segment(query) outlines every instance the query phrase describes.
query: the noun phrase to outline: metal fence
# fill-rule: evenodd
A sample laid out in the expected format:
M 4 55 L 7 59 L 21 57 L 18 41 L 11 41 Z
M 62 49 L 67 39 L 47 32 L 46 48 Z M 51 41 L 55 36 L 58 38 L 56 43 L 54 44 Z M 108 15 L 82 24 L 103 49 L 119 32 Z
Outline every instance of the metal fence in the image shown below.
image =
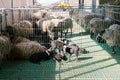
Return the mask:
M 37 8 L 16 8 L 6 9 L 2 8 L 1 10 L 0 8 L 0 30 L 5 30 L 5 28 L 7 25 L 11 25 L 15 23 L 17 23 L 23 20 L 30 20 L 32 18 L 32 14 L 37 11 L 41 9 Z
M 31 20 L 32 18 L 33 13 L 41 9 L 37 8 L 15 8 L 7 9 L 1 8 L 3 9 L 0 9 L 0 30 L 5 30 L 5 26 L 15 24 L 13 23 L 18 23 L 19 21 L 26 20 Z M 120 6 L 109 6 L 101 5 L 99 6 L 94 8 L 94 12 L 92 6 L 85 6 L 81 8 L 69 8 L 68 11 L 72 9 L 76 9 L 81 11 L 82 12 L 96 13 L 102 15 L 106 17 L 111 17 L 109 18 L 113 19 L 114 22 L 120 24 L 120 12 L 119 14 L 120 10 Z M 55 9 L 51 9 L 51 13 L 53 10 L 53 14 L 56 14 L 61 15 L 66 11 L 62 11 L 62 9 L 57 10 L 57 8 Z M 57 13 L 54 13 L 55 12 Z

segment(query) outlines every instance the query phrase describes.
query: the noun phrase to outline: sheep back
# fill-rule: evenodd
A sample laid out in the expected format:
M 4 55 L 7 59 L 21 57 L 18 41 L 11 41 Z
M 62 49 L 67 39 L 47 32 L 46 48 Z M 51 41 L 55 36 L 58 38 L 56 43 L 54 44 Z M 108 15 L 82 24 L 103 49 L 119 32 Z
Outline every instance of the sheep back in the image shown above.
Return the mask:
M 10 39 L 8 37 L 4 36 L 0 36 L 0 60 L 2 60 L 6 55 L 10 53 L 11 47 Z
M 16 44 L 22 42 L 29 42 L 30 40 L 24 37 L 15 37 L 13 41 L 12 40 L 13 44 Z
M 32 25 L 29 21 L 23 20 L 25 21 L 20 21 L 22 22 L 18 23 L 13 24 L 13 32 L 15 36 L 16 36 L 28 37 L 33 34 L 33 30 Z
M 47 49 L 45 47 L 41 46 L 38 42 L 32 41 L 28 42 L 24 42 L 18 43 L 14 45 L 13 46 L 13 47 L 9 56 L 11 59 L 28 59 L 31 55 L 35 53 L 43 52 Z
M 103 20 L 100 18 L 95 18 L 91 19 L 89 23 L 90 25 L 90 31 L 94 33 L 98 33 L 102 31 L 102 29 L 103 29 L 101 25 L 103 24 Z
M 103 37 L 107 42 L 109 46 L 115 46 L 120 44 L 120 25 L 116 24 L 111 25 L 107 30 L 106 28 L 104 35 L 103 33 Z

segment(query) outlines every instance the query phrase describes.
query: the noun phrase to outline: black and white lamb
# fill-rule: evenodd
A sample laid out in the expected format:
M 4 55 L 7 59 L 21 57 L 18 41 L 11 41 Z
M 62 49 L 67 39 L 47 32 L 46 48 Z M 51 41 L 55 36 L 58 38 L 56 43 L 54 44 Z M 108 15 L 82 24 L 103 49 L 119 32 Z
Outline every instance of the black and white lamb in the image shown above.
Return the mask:
M 76 61 L 78 61 L 78 55 L 81 54 L 86 54 L 90 51 L 88 51 L 84 48 L 81 48 L 75 44 L 71 44 L 69 45 L 64 45 L 63 50 L 65 55 L 68 56 L 68 61 L 70 61 L 70 56 L 73 54 L 75 54 L 76 58 Z

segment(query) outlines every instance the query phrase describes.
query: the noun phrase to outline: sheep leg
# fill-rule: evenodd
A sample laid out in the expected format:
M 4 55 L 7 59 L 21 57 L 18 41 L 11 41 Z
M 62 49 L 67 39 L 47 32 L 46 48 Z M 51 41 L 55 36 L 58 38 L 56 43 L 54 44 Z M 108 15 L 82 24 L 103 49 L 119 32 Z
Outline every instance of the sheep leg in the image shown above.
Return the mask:
M 110 47 L 112 48 L 112 54 L 116 54 L 115 47 L 115 46 Z
M 65 33 L 65 39 L 66 37 L 68 32 L 68 28 Z
M 63 35 L 62 34 L 62 30 L 60 31 L 61 35 L 61 39 Z
M 76 52 L 76 61 L 78 61 L 78 52 Z
M 55 32 L 54 35 L 54 39 L 55 41 L 58 37 L 58 32 Z
M 71 54 L 67 53 L 67 58 L 68 58 L 66 62 L 69 62 L 70 60 Z
M 72 28 L 70 29 L 71 31 L 71 37 L 72 35 Z
M 94 33 L 92 32 L 90 32 L 90 38 L 93 39 L 94 37 Z

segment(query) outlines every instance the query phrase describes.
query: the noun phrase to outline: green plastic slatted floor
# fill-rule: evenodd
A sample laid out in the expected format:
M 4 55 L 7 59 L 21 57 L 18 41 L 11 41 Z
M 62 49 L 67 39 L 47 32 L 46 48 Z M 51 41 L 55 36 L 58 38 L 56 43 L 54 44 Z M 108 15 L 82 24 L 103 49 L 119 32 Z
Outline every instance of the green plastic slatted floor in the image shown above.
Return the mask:
M 39 64 L 33 64 L 27 61 L 21 61 L 7 62 L 2 66 L 2 70 L 0 70 L 0 80 L 120 80 L 120 56 L 118 55 L 114 55 L 110 54 L 110 49 L 107 45 L 103 44 L 98 44 L 96 41 L 89 38 L 89 35 L 86 35 L 80 36 L 81 34 L 78 34 L 77 32 L 79 32 L 80 30 L 85 31 L 81 29 L 78 30 L 79 31 L 74 31 L 77 29 L 72 30 L 75 32 L 73 35 L 73 37 L 69 36 L 68 36 L 72 41 L 74 43 L 87 49 L 91 53 L 82 55 L 79 56 L 79 60 L 77 63 L 75 60 L 75 56 L 74 54 L 71 58 L 71 61 L 67 63 L 63 62 L 63 64 L 59 64 L 52 60 L 46 61 L 47 62 L 42 62 Z M 73 24 L 78 26 L 74 28 L 80 28 L 77 24 Z M 120 54 L 120 50 L 118 48 L 118 54 Z

